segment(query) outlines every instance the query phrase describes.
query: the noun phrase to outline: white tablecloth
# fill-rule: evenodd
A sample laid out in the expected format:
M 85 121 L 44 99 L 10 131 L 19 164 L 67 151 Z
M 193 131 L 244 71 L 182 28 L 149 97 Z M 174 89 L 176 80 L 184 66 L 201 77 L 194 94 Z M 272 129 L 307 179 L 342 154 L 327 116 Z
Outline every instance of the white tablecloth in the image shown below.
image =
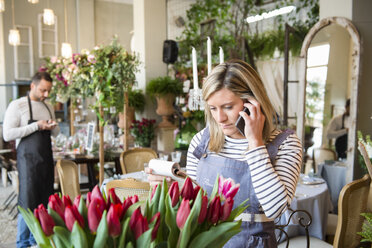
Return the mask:
M 305 210 L 311 214 L 312 218 L 312 223 L 309 228 L 309 235 L 320 239 L 324 239 L 327 225 L 327 216 L 329 212 L 333 208 L 328 189 L 326 182 L 321 184 L 314 185 L 310 185 L 298 184 L 297 187 L 296 192 L 291 204 L 291 209 L 296 210 Z M 290 237 L 305 235 L 305 231 L 304 227 L 300 226 L 296 221 L 291 221 L 291 223 L 286 229 L 286 230 Z M 290 212 L 286 211 L 281 217 L 279 223 L 282 224 L 286 224 L 289 217 Z

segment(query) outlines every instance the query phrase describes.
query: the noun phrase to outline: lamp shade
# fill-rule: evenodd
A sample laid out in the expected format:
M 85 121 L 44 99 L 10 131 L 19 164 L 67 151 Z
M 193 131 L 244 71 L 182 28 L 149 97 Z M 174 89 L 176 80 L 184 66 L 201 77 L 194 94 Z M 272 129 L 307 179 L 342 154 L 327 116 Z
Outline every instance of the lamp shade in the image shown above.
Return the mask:
M 54 13 L 52 9 L 44 9 L 43 16 L 43 23 L 46 25 L 54 25 Z
M 61 52 L 61 53 L 64 58 L 71 58 L 72 56 L 72 51 L 71 44 L 69 43 L 62 43 Z
M 10 45 L 16 46 L 20 44 L 20 34 L 18 29 L 11 29 L 9 33 L 8 40 Z
M 34 4 L 36 4 L 40 1 L 38 0 L 28 0 L 29 3 Z
M 4 0 L 0 0 L 0 12 L 4 12 L 5 10 L 5 1 Z

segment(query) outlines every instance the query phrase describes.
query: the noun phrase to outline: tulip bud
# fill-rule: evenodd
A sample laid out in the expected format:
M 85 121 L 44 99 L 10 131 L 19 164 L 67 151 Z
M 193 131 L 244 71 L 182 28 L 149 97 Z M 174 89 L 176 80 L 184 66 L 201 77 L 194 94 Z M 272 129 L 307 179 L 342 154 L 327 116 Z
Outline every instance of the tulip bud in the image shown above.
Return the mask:
M 232 197 L 230 197 L 226 199 L 221 209 L 221 218 L 219 218 L 223 221 L 227 220 L 230 215 L 231 212 L 234 204 L 234 201 Z
M 93 201 L 89 204 L 88 211 L 88 223 L 89 227 L 92 232 L 96 232 L 99 224 L 101 220 L 103 212 L 105 209 L 105 204 L 103 200 L 98 198 L 96 198 L 92 200 Z
M 65 211 L 65 219 L 66 227 L 71 231 L 76 220 L 80 226 L 80 227 L 84 228 L 84 220 L 83 218 L 75 206 L 71 205 L 72 206 L 66 206 Z
M 98 186 L 96 185 L 93 189 L 92 191 L 91 198 L 92 201 L 97 198 L 103 200 L 104 202 L 104 199 L 100 190 Z
M 127 198 L 128 199 L 125 199 L 122 205 L 122 210 L 123 214 L 125 214 L 127 210 L 132 204 L 132 203 L 131 199 Z
M 72 202 L 69 196 L 67 195 L 63 195 L 62 200 L 63 204 L 64 202 L 65 207 L 70 206 L 72 206 Z
M 200 186 L 198 185 L 194 188 L 193 193 L 193 199 L 195 200 L 197 196 L 200 189 Z
M 221 196 L 221 193 L 225 198 L 226 199 L 229 197 L 234 198 L 234 197 L 237 193 L 240 187 L 240 184 L 235 184 L 234 180 L 230 178 L 225 179 L 223 176 L 220 176 L 219 179 L 219 187 L 218 192 Z
M 89 192 L 87 193 L 86 204 L 87 209 L 88 208 L 91 201 L 91 192 Z
M 152 231 L 152 240 L 155 240 L 157 235 L 158 230 L 160 225 L 160 212 L 159 212 L 155 214 L 152 218 L 150 222 L 151 223 L 155 221 L 155 224 Z
M 108 231 L 110 236 L 115 237 L 119 236 L 121 232 L 121 227 L 120 220 L 122 212 L 122 205 L 119 203 L 115 204 L 113 204 L 111 205 L 107 215 L 107 217 Z
M 128 197 L 128 200 L 129 198 L 132 203 L 133 204 L 139 201 L 139 199 L 137 195 L 135 195 L 133 196 Z
M 188 177 L 187 177 L 181 190 L 181 194 L 182 198 L 188 200 L 192 200 L 194 195 L 194 191 L 192 183 L 190 178 Z
M 151 199 L 152 201 L 152 199 L 155 194 L 156 190 L 158 186 L 158 184 L 157 184 L 153 187 L 152 191 L 150 200 Z
M 218 222 L 220 214 L 221 203 L 220 202 L 220 198 L 219 196 L 215 196 L 215 197 L 210 204 L 208 210 L 207 216 L 207 220 L 213 224 L 215 224 Z
M 53 229 L 55 225 L 53 218 L 49 215 L 46 209 L 43 204 L 41 204 L 38 206 L 39 207 L 34 209 L 34 214 L 35 216 L 39 221 L 44 232 L 46 236 L 49 236 L 53 234 Z
M 116 204 L 120 203 L 121 205 L 121 201 L 117 195 L 116 196 L 115 190 L 116 189 L 113 188 L 109 189 L 108 196 L 109 196 L 108 198 L 111 203 Z
M 183 199 L 179 208 L 177 212 L 176 220 L 177 226 L 180 228 L 178 229 L 182 229 L 190 213 L 190 209 L 189 200 Z
M 169 190 L 169 195 L 171 199 L 172 205 L 172 207 L 175 207 L 177 204 L 178 203 L 180 194 L 179 189 L 178 182 L 173 182 Z
M 137 208 L 133 213 L 132 215 L 129 223 L 130 227 L 134 234 L 136 240 L 146 231 L 149 229 L 148 224 L 148 223 L 145 217 L 143 217 L 141 213 L 140 208 Z
M 57 193 L 54 194 L 49 196 L 49 200 L 48 204 L 51 209 L 54 210 L 64 221 L 64 213 L 65 207 L 62 201 Z
M 201 208 L 198 219 L 198 223 L 200 224 L 203 223 L 206 217 L 208 208 L 208 197 L 205 195 L 202 196 L 202 201 Z
M 81 198 L 81 195 L 79 195 L 75 197 L 73 204 L 78 210 L 80 202 Z

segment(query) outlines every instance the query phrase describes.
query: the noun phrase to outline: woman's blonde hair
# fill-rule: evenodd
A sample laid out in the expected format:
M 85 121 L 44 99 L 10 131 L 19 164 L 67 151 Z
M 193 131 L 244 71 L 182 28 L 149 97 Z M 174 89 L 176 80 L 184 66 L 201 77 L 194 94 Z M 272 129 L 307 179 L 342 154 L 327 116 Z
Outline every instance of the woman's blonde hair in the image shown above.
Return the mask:
M 253 97 L 260 103 L 262 112 L 265 117 L 265 121 L 263 131 L 263 136 L 264 142 L 267 142 L 271 133 L 275 127 L 273 119 L 276 119 L 275 111 L 271 104 L 261 79 L 258 74 L 250 65 L 243 61 L 234 59 L 220 64 L 214 68 L 203 84 L 202 93 L 204 101 L 208 101 L 211 95 L 224 88 L 228 89 L 243 100 L 249 97 Z M 207 125 L 209 125 L 210 135 L 209 150 L 217 153 L 220 152 L 223 146 L 225 137 L 223 131 L 214 119 L 211 113 L 209 106 L 205 103 L 205 114 Z

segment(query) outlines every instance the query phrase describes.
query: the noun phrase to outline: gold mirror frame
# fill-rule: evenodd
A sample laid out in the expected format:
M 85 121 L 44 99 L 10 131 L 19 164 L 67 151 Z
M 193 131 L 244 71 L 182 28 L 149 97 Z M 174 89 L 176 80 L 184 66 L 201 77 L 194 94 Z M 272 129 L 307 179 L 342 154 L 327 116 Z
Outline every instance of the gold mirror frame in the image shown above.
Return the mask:
M 360 59 L 361 45 L 359 33 L 351 21 L 343 17 L 327 17 L 316 23 L 310 30 L 306 36 L 302 45 L 300 57 L 300 68 L 304 68 L 300 73 L 299 90 L 300 98 L 303 102 L 299 101 L 297 124 L 297 135 L 304 144 L 305 130 L 304 126 L 305 124 L 305 110 L 306 88 L 307 80 L 306 82 L 307 64 L 307 52 L 315 35 L 325 27 L 334 24 L 341 26 L 349 33 L 353 45 L 351 54 L 352 58 L 351 69 L 351 97 L 350 95 L 351 102 L 350 109 L 351 125 L 348 134 L 347 164 L 352 166 L 349 167 L 347 179 L 351 180 L 352 178 L 354 161 L 356 154 L 357 147 L 356 140 L 356 126 L 357 116 L 358 96 L 360 64 Z

